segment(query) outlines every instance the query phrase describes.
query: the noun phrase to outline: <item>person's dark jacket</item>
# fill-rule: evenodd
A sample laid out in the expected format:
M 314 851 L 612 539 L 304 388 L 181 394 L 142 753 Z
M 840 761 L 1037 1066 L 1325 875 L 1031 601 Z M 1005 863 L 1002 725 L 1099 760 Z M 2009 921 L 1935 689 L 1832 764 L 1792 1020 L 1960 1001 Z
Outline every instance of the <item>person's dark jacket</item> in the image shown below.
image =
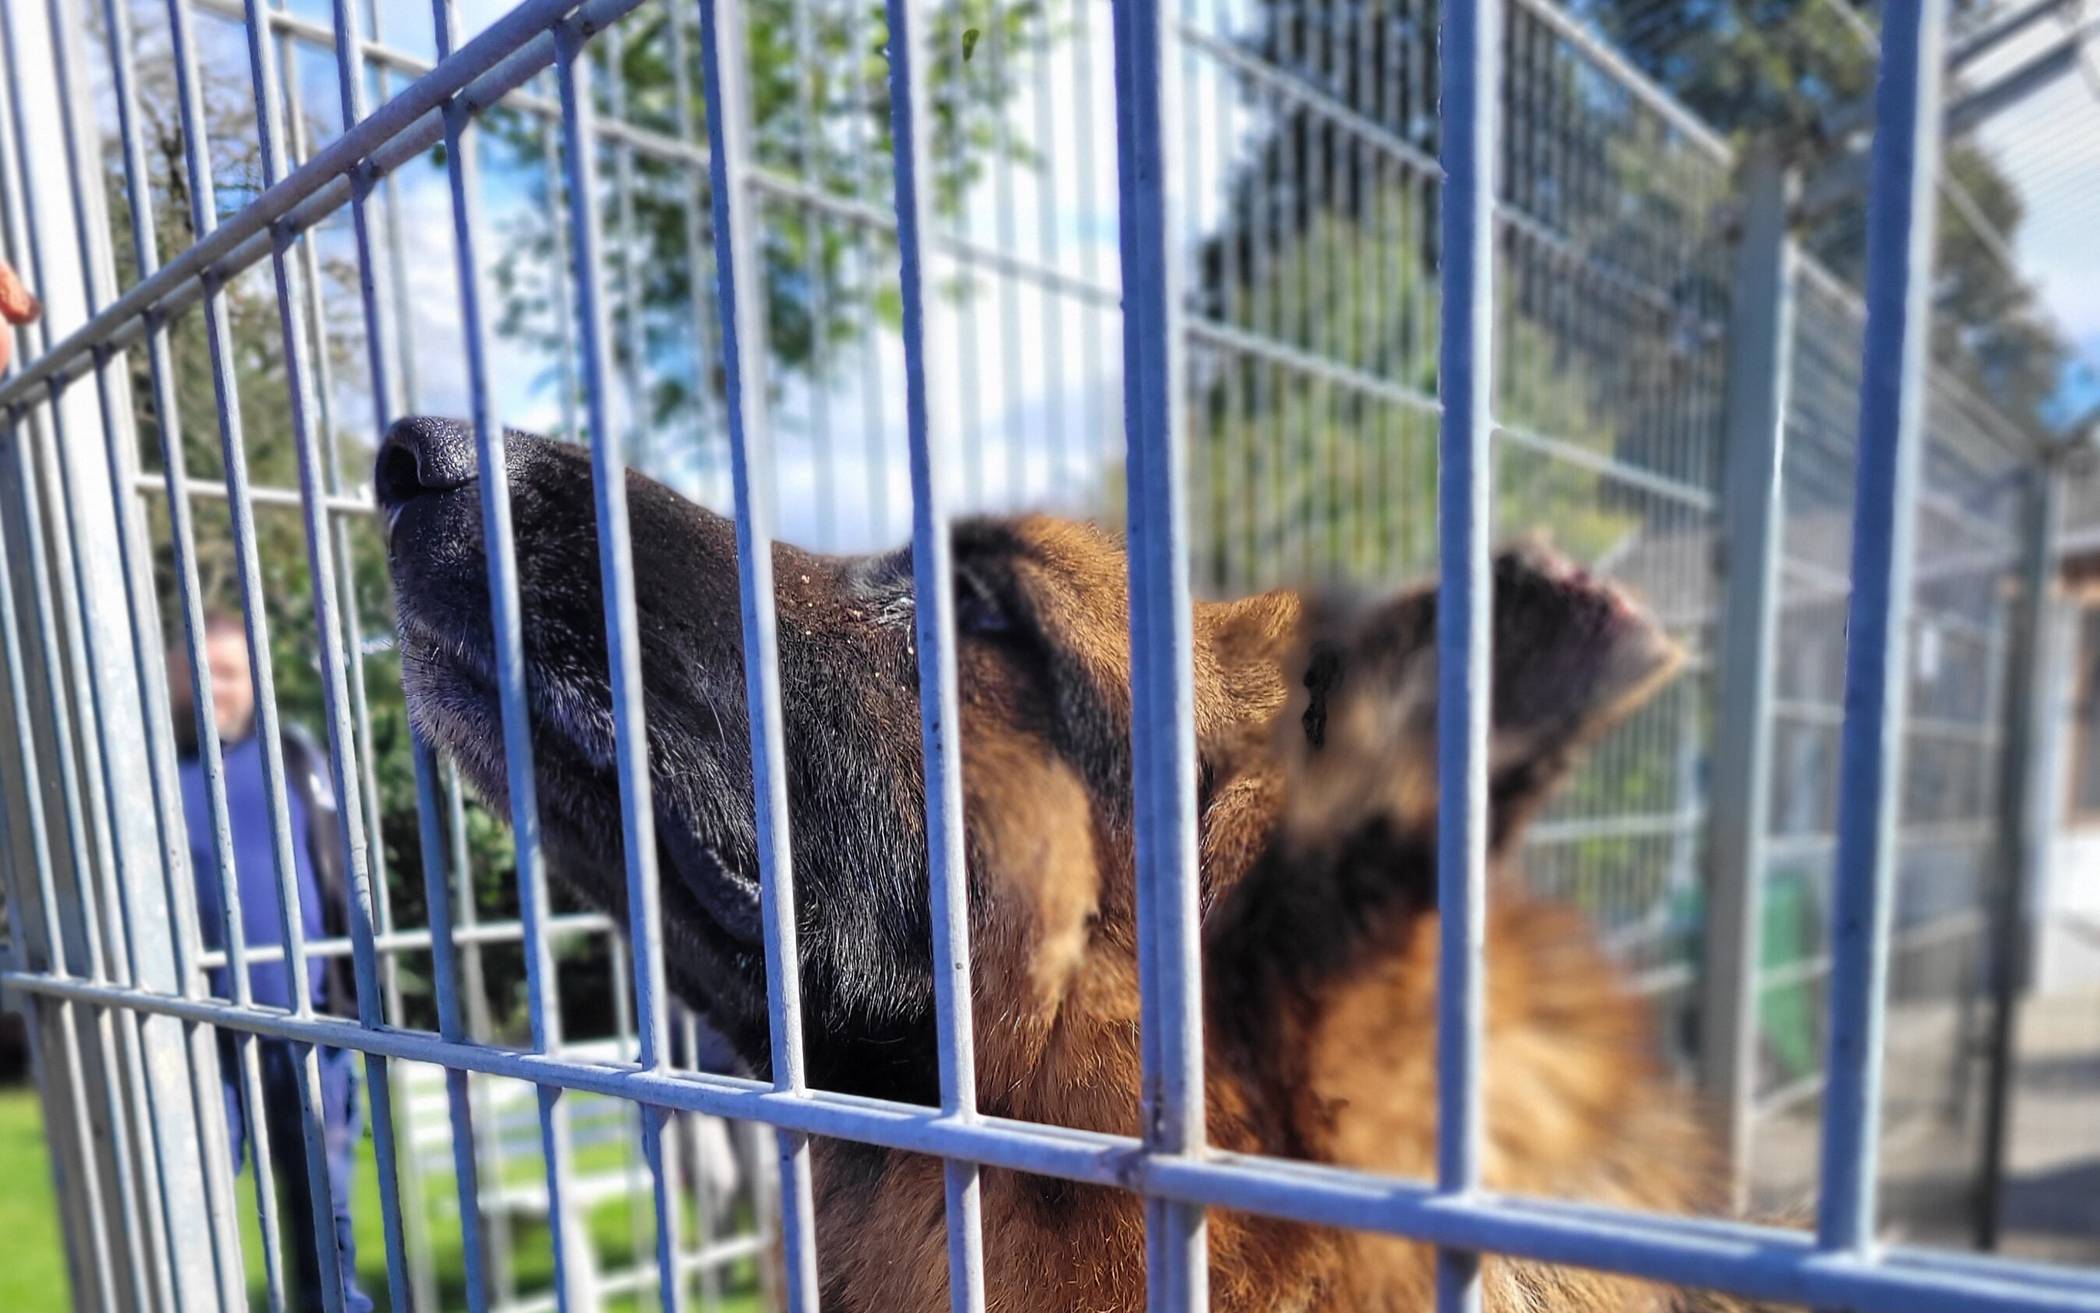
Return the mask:
M 315 881 L 321 895 L 324 932 L 329 938 L 348 937 L 350 899 L 347 856 L 344 850 L 339 807 L 328 756 L 303 728 L 286 722 L 280 735 L 287 788 L 297 793 L 305 805 L 309 831 L 303 838 L 309 849 Z M 316 1006 L 329 1015 L 355 1019 L 357 1007 L 352 957 L 333 954 L 323 960 L 324 991 Z

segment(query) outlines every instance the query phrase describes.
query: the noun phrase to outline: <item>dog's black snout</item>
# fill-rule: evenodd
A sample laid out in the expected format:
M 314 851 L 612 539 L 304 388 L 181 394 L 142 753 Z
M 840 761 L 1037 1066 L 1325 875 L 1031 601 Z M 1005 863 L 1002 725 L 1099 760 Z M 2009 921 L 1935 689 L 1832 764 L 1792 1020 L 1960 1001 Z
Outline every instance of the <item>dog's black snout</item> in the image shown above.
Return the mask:
M 375 464 L 375 490 L 379 503 L 388 510 L 399 507 L 420 496 L 452 490 L 472 482 L 476 474 L 476 451 L 471 427 L 454 420 L 426 417 L 409 417 L 394 423 L 378 451 Z

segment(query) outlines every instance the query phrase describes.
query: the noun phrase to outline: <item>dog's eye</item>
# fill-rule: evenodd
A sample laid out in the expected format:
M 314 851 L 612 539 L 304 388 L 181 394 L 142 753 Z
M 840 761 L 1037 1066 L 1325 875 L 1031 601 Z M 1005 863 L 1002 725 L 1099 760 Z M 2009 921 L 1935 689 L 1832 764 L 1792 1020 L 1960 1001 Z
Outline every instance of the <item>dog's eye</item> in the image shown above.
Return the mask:
M 990 582 L 978 573 L 966 567 L 958 567 L 955 572 L 953 586 L 954 615 L 958 634 L 994 635 L 1008 633 L 1012 627 L 1011 618 L 1003 601 Z

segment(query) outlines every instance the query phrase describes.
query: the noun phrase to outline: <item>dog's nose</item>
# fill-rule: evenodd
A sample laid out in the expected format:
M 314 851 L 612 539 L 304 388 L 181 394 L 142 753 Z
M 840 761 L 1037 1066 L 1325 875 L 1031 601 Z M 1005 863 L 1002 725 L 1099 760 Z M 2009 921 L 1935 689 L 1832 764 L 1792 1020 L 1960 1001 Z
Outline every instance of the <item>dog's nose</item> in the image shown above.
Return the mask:
M 375 461 L 375 493 L 382 507 L 395 510 L 417 497 L 463 487 L 475 479 L 477 462 L 473 430 L 457 420 L 426 417 L 408 417 L 395 422 L 382 443 Z

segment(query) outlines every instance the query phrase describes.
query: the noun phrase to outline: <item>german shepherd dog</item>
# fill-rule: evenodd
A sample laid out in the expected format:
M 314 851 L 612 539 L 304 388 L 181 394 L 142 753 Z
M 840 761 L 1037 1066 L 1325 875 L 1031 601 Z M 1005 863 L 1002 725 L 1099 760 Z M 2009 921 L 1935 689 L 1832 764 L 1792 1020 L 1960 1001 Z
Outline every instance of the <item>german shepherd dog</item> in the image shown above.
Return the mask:
M 1359 604 L 1279 591 L 1195 608 L 1195 676 L 1210 1144 L 1420 1178 L 1433 1174 L 1435 1143 L 1435 590 L 1419 588 Z M 1131 1136 L 1139 1131 L 1139 1007 L 1135 942 L 1126 556 L 1108 535 L 1069 521 L 1027 516 L 956 523 L 953 544 L 979 1107 L 989 1114 Z M 1654 1026 L 1578 916 L 1523 894 L 1511 869 L 1527 823 L 1585 743 L 1645 699 L 1678 665 L 1678 651 L 1628 599 L 1548 552 L 1506 550 L 1494 563 L 1486 1182 L 1498 1190 L 1683 1212 L 1707 1208 L 1715 1179 L 1693 1109 L 1657 1068 Z M 810 1082 L 826 1089 L 932 1105 L 938 1098 L 910 550 L 837 558 L 776 547 L 779 659 Z M 635 473 L 628 487 L 668 975 L 678 994 L 712 1020 L 757 1075 L 769 1071 L 768 1030 L 733 524 Z M 582 451 L 515 433 L 505 443 L 523 600 L 528 693 L 544 839 L 555 878 L 619 920 L 627 913 L 590 465 Z M 420 418 L 396 425 L 376 458 L 413 720 L 498 810 L 508 806 L 473 444 L 464 425 Z M 1139 1310 L 1145 1305 L 1141 1201 L 1109 1189 L 987 1169 L 981 1186 L 990 1310 Z M 815 1150 L 822 1303 L 843 1313 L 937 1310 L 948 1298 L 939 1162 L 864 1145 L 820 1141 Z M 1209 1229 L 1215 1310 L 1415 1310 L 1432 1306 L 1432 1254 L 1422 1245 L 1217 1211 Z M 1575 1269 L 1488 1257 L 1483 1273 L 1489 1309 L 1591 1313 L 1720 1307 L 1709 1298 Z

